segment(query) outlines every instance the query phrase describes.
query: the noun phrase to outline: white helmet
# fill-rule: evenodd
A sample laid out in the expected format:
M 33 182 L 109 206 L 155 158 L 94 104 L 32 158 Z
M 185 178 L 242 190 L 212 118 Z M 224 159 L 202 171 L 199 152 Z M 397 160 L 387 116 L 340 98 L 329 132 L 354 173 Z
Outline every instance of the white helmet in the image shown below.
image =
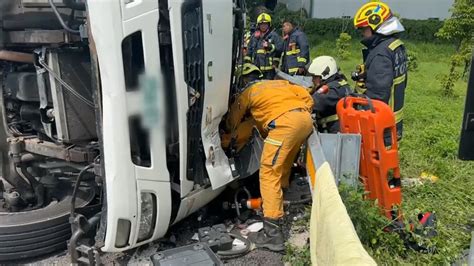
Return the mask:
M 329 78 L 338 72 L 338 68 L 336 62 L 334 58 L 330 56 L 319 56 L 314 59 L 308 69 L 308 73 L 314 76 L 321 76 L 322 80 L 325 80 Z

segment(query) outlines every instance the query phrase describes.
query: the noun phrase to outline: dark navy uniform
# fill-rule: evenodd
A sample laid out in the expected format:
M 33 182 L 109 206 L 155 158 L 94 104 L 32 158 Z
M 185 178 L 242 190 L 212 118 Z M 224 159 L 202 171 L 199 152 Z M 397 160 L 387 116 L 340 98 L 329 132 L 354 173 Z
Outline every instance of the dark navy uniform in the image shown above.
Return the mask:
M 335 133 L 339 132 L 339 123 L 337 114 L 336 110 L 336 106 L 339 100 L 343 98 L 352 92 L 352 90 L 348 84 L 344 76 L 340 74 L 335 74 L 330 78 L 326 81 L 326 85 L 329 87 L 327 93 L 322 94 L 318 93 L 314 93 L 312 96 L 314 101 L 313 111 L 316 115 L 316 120 L 318 127 L 319 132 L 331 133 Z
M 257 30 L 252 36 L 249 43 L 248 48 L 248 52 L 245 58 L 245 61 L 250 62 L 258 67 L 262 72 L 262 74 L 265 76 L 262 78 L 272 80 L 275 76 L 275 71 L 273 66 L 277 67 L 279 66 L 281 54 L 283 46 L 283 42 L 281 38 L 277 33 L 273 31 L 269 31 L 264 34 Z M 263 45 L 266 40 L 269 45 L 266 49 Z
M 368 48 L 363 50 L 363 54 L 366 71 L 366 78 L 365 83 L 366 89 L 365 94 L 370 98 L 380 100 L 390 105 L 395 114 L 398 139 L 401 139 L 403 128 L 403 110 L 405 93 L 407 82 L 407 60 L 406 49 L 402 41 L 394 36 L 384 36 L 376 34 L 371 39 L 361 42 Z
M 299 68 L 304 68 L 308 62 L 310 58 L 308 41 L 306 36 L 303 32 L 296 28 L 293 31 L 284 37 L 283 53 L 281 70 L 286 73 L 292 75 L 296 74 Z

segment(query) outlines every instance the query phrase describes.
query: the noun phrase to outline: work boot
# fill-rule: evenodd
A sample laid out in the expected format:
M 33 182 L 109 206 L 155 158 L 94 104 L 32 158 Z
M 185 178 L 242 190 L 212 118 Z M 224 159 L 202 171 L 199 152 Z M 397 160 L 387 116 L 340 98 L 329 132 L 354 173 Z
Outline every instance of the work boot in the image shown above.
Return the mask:
M 281 228 L 281 219 L 274 219 L 264 218 L 263 223 L 264 226 L 262 230 L 256 233 L 249 234 L 249 240 L 255 244 L 257 248 L 265 248 L 277 252 L 285 251 L 284 238 Z

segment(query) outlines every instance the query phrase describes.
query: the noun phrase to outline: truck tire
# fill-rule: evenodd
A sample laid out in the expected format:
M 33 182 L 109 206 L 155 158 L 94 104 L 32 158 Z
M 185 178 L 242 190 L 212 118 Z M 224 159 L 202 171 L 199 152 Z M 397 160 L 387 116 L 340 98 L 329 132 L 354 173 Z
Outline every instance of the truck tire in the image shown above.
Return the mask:
M 0 262 L 11 262 L 47 254 L 67 247 L 67 241 L 71 235 L 71 230 L 69 222 L 69 218 L 71 205 L 71 193 L 69 193 L 61 199 L 51 203 L 47 206 L 43 208 L 24 212 L 0 212 Z M 93 189 L 84 188 L 78 191 L 76 202 L 77 209 L 83 207 L 93 200 L 95 194 Z

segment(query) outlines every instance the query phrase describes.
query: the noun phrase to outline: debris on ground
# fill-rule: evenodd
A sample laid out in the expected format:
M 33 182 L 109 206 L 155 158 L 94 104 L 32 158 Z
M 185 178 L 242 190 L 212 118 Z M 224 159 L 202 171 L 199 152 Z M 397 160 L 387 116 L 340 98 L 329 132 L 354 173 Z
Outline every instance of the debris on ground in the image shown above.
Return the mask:
M 402 187 L 415 187 L 423 184 L 422 180 L 419 178 L 401 178 L 401 181 Z
M 246 229 L 247 230 L 250 232 L 258 232 L 263 229 L 263 222 L 257 222 L 255 223 L 254 223 L 248 226 Z
M 131 257 L 127 264 L 132 265 L 151 265 L 152 263 L 152 259 L 151 261 L 150 257 L 157 253 L 160 249 L 160 245 L 158 244 L 156 245 L 152 245 L 145 248 L 137 248 Z
M 418 186 L 423 185 L 426 183 L 431 183 L 431 184 L 435 183 L 439 181 L 439 177 L 430 173 L 426 172 L 422 172 L 419 177 L 415 178 L 410 178 L 406 177 L 401 179 L 402 186 L 405 187 L 414 187 Z
M 200 241 L 208 243 L 210 248 L 214 242 L 217 249 L 211 249 L 225 265 L 283 265 L 284 255 L 263 249 L 258 249 L 246 239 L 249 234 L 263 229 L 263 223 L 260 216 L 259 210 L 243 210 L 238 217 L 234 207 L 227 210 L 222 210 L 222 203 L 227 199 L 216 199 L 214 203 L 204 208 L 171 227 L 165 238 L 153 242 L 125 252 L 109 253 L 101 254 L 101 262 L 105 265 L 153 265 L 153 259 L 157 260 L 156 254 L 167 255 L 166 251 L 184 247 L 199 245 Z M 286 239 L 290 239 L 291 245 L 296 247 L 303 246 L 307 243 L 309 235 L 306 221 L 308 217 L 307 207 L 310 202 L 307 198 L 310 194 L 308 186 L 305 191 L 302 187 L 308 184 L 302 182 L 302 178 L 296 178 L 291 183 L 286 200 L 285 209 L 286 214 L 282 228 Z M 70 265 L 70 256 L 64 252 L 36 262 L 43 265 Z M 303 198 L 297 195 L 299 193 L 304 194 Z
M 426 172 L 422 172 L 420 176 L 420 179 L 423 181 L 430 181 L 432 183 L 436 183 L 439 179 L 439 177 L 435 175 L 434 175 Z
M 155 266 L 190 265 L 221 265 L 223 264 L 220 260 L 207 244 L 200 243 L 162 251 L 150 257 L 152 261 Z
M 230 236 L 224 224 L 218 224 L 211 227 L 203 227 L 198 229 L 199 242 L 205 243 L 215 252 L 222 250 L 227 250 L 232 249 L 233 240 Z

